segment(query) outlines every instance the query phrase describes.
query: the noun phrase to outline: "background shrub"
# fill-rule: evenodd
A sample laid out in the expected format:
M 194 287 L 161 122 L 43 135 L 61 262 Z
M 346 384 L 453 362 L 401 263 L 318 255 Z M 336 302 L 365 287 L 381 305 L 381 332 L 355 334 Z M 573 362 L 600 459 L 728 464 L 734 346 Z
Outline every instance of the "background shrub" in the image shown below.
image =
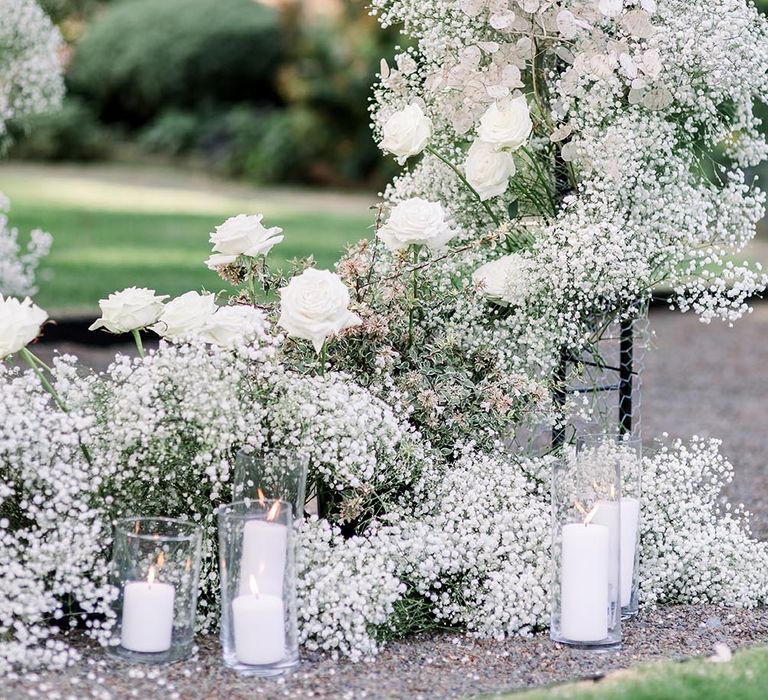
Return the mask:
M 270 103 L 276 100 L 273 78 L 282 54 L 279 13 L 249 0 L 126 0 L 114 5 L 94 20 L 77 48 L 67 76 L 71 91 L 84 97 L 103 121 L 143 125 L 169 108 L 198 108 L 213 104 L 248 101 Z
M 69 96 L 65 100 L 60 110 L 52 113 L 36 115 L 27 119 L 22 123 L 11 124 L 11 131 L 14 143 L 11 152 L 14 157 L 36 160 L 96 160 L 108 157 L 110 150 L 111 133 L 97 119 L 93 112 L 80 99 Z
M 180 159 L 186 167 L 199 165 L 225 176 L 241 177 L 257 183 L 296 183 L 380 186 L 393 174 L 393 160 L 382 158 L 369 132 L 368 99 L 381 56 L 392 58 L 396 30 L 383 33 L 367 11 L 367 0 L 338 0 L 337 11 L 326 16 L 309 12 L 303 0 L 283 0 L 280 12 L 251 0 L 41 0 L 69 40 L 72 57 L 67 70 L 68 94 L 64 112 L 41 121 L 16 143 L 12 157 L 80 160 L 113 157 L 125 160 L 146 158 Z M 82 120 L 83 134 L 75 132 L 78 119 Z
M 137 144 L 148 152 L 176 156 L 188 151 L 196 146 L 201 119 L 197 113 L 171 109 L 163 112 L 137 135 Z

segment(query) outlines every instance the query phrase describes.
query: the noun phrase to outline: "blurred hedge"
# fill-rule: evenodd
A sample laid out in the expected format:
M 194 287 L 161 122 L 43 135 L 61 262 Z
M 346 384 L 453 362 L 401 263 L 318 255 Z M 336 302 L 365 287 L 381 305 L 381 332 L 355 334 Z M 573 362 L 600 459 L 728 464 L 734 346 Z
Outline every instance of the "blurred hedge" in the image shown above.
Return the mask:
M 381 158 L 369 132 L 368 98 L 381 57 L 393 54 L 394 33 L 383 33 L 367 12 L 366 0 L 340 0 L 340 12 L 323 18 L 305 13 L 302 0 L 287 1 L 280 12 L 249 0 L 72 0 L 42 0 L 70 38 L 73 57 L 66 73 L 70 92 L 62 112 L 37 119 L 25 136 L 17 127 L 18 143 L 12 154 L 20 158 L 89 159 L 113 156 L 123 159 L 146 155 L 199 164 L 224 175 L 246 178 L 256 182 L 306 182 L 328 184 L 380 184 L 392 173 L 392 163 Z
M 68 83 L 72 92 L 87 99 L 101 119 L 141 125 L 169 107 L 188 107 L 210 103 L 234 103 L 246 100 L 272 102 L 276 99 L 273 80 L 282 52 L 279 15 L 273 10 L 248 0 L 131 0 L 117 4 L 94 21 L 78 46 L 67 74 Z
M 22 125 L 10 125 L 16 141 L 11 154 L 17 158 L 40 160 L 93 160 L 104 159 L 110 155 L 111 132 L 97 120 L 93 112 L 77 97 L 68 96 L 58 112 L 33 116 Z

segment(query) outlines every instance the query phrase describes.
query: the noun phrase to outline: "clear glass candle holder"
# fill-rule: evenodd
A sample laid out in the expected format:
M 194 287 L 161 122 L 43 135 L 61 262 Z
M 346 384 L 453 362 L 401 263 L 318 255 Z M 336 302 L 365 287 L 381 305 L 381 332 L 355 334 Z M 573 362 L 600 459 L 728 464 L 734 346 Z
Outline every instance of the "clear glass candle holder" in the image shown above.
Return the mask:
M 303 518 L 306 498 L 307 460 L 294 451 L 278 449 L 254 452 L 239 451 L 236 457 L 233 479 L 233 501 L 237 502 L 247 499 L 257 500 L 262 499 L 280 500 L 290 504 L 295 518 Z
M 195 524 L 181 519 L 145 517 L 127 517 L 115 521 L 111 573 L 112 584 L 120 591 L 114 605 L 117 623 L 110 650 L 115 655 L 126 661 L 156 664 L 181 660 L 192 652 L 197 605 L 202 535 L 201 528 Z
M 563 445 L 561 458 L 555 463 L 552 476 L 552 497 L 553 531 L 552 550 L 553 568 L 550 635 L 554 641 L 581 648 L 604 649 L 618 647 L 622 643 L 620 592 L 620 513 L 621 491 L 620 463 L 613 448 L 607 453 L 603 450 L 605 444 L 614 445 L 612 441 L 599 438 L 580 440 L 578 446 Z
M 621 599 L 622 617 L 627 618 L 636 615 L 639 607 L 640 532 L 642 520 L 642 440 L 626 435 L 620 435 L 615 438 L 614 444 L 620 464 L 622 488 L 620 533 L 621 567 L 620 577 L 621 583 Z
M 299 664 L 293 518 L 291 504 L 280 500 L 266 499 L 261 501 L 249 499 L 219 507 L 218 512 L 221 594 L 221 641 L 224 661 L 227 666 L 243 674 L 273 676 L 284 673 Z

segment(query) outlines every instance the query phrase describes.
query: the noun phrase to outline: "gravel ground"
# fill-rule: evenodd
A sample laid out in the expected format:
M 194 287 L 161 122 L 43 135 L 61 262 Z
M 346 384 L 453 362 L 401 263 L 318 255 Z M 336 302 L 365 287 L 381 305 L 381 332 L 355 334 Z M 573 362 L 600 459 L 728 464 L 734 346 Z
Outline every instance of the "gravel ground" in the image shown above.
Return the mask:
M 84 661 L 66 672 L 0 680 L 0 698 L 128 698 L 132 697 L 198 699 L 284 698 L 421 700 L 457 698 L 582 678 L 599 678 L 602 674 L 643 661 L 711 654 L 716 641 L 735 647 L 764 642 L 768 639 L 768 608 L 755 611 L 732 610 L 706 606 L 679 606 L 644 612 L 624 627 L 625 642 L 622 651 L 599 654 L 573 651 L 550 642 L 546 636 L 502 642 L 482 641 L 451 634 L 420 637 L 390 644 L 375 661 L 358 664 L 335 662 L 319 655 L 305 654 L 299 670 L 278 681 L 240 677 L 222 667 L 217 639 L 201 638 L 198 653 L 188 661 L 162 668 L 129 667 L 105 658 L 102 651 L 85 645 Z M 646 442 L 665 431 L 672 437 L 710 436 L 723 438 L 725 452 L 736 466 L 736 477 L 727 494 L 753 511 L 752 524 L 757 536 L 768 537 L 768 477 L 765 470 L 764 397 L 768 392 L 768 344 L 768 303 L 731 329 L 724 325 L 703 326 L 694 317 L 655 311 L 651 315 L 655 349 L 646 360 L 642 406 L 643 432 Z M 103 368 L 114 348 L 108 352 L 61 346 L 62 350 L 77 352 L 90 365 Z M 51 348 L 42 344 L 38 349 L 44 360 L 50 356 Z
M 620 651 L 597 653 L 575 651 L 549 641 L 545 636 L 503 642 L 481 641 L 458 635 L 423 636 L 390 644 L 374 661 L 354 664 L 306 654 L 297 671 L 278 680 L 242 677 L 222 667 L 217 639 L 210 637 L 202 639 L 197 654 L 189 660 L 165 667 L 132 667 L 106 657 L 100 649 L 86 648 L 86 661 L 66 673 L 46 673 L 5 680 L 0 690 L 8 700 L 27 697 L 68 699 L 177 698 L 183 700 L 269 698 L 332 700 L 446 700 L 577 679 L 599 679 L 603 674 L 645 661 L 711 654 L 717 641 L 735 647 L 763 641 L 768 635 L 768 611 L 727 610 L 710 606 L 679 606 L 645 612 L 625 625 L 625 644 Z

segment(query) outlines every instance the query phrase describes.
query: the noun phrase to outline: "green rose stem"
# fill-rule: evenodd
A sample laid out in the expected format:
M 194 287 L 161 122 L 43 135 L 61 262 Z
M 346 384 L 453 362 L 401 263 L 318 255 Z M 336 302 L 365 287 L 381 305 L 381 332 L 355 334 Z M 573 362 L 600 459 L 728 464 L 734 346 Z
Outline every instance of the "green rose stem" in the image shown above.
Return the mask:
M 50 369 L 30 351 L 25 347 L 20 350 L 20 354 L 31 368 L 35 372 L 43 386 L 52 397 L 55 403 L 63 413 L 68 413 L 69 411 L 56 390 L 45 375 L 43 371 L 43 367 Z M 92 466 L 92 461 L 91 456 L 86 446 L 80 443 L 80 447 L 87 462 Z
M 322 345 L 321 350 L 319 354 L 319 372 L 321 376 L 325 376 L 325 368 L 327 356 L 327 341 L 324 341 Z
M 45 389 L 49 392 L 57 406 L 63 411 L 67 413 L 67 409 L 56 390 L 43 373 L 42 364 L 34 354 L 25 347 L 21 349 L 20 354 L 37 375 Z
M 412 272 L 412 297 L 409 310 L 409 318 L 408 339 L 407 348 L 410 349 L 413 342 L 413 333 L 414 319 L 418 296 L 418 272 L 419 246 L 412 246 L 413 264 L 414 266 Z
M 257 296 L 255 280 L 255 275 L 253 271 L 251 271 L 248 276 L 248 282 L 250 297 L 252 305 L 256 305 L 257 300 Z
M 135 341 L 139 356 L 143 359 L 145 356 L 145 352 L 141 338 L 139 329 L 133 329 L 132 332 Z
M 500 226 L 500 221 L 491 208 L 488 202 L 482 200 L 482 198 L 475 188 L 473 188 L 464 175 L 455 165 L 432 148 L 428 147 L 425 150 L 452 169 L 459 179 L 485 209 L 488 215 L 497 227 Z

